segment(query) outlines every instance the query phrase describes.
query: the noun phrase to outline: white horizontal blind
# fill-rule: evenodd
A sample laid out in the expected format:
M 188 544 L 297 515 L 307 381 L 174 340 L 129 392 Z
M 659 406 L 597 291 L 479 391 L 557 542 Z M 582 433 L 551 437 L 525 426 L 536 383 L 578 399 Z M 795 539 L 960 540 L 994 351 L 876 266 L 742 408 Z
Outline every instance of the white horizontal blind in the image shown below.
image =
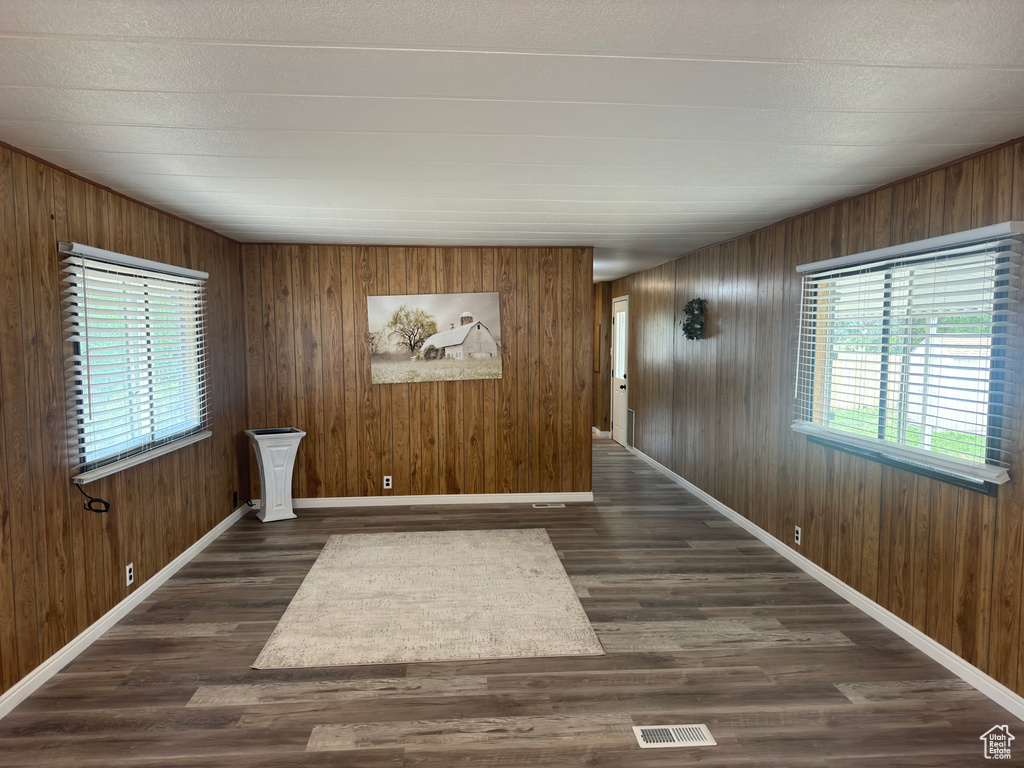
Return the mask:
M 66 336 L 75 350 L 66 362 L 67 409 L 72 468 L 75 475 L 162 447 L 202 431 L 207 422 L 205 319 L 205 274 L 64 243 L 60 249 L 68 255 L 64 262 L 64 311 Z
M 1013 431 L 1014 369 L 1007 354 L 1009 320 L 1015 317 L 1021 246 L 1019 236 L 1001 236 L 973 242 L 967 241 L 872 261 L 850 264 L 822 263 L 823 269 L 808 271 L 803 278 L 794 429 L 979 482 L 1005 482 Z

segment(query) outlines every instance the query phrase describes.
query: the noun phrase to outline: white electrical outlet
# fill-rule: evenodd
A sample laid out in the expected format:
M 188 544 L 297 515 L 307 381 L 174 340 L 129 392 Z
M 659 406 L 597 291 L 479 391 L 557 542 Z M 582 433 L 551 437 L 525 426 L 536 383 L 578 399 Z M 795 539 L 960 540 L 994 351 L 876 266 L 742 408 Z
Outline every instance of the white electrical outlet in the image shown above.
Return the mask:
M 126 585 L 129 586 L 133 584 L 134 580 L 134 565 L 135 564 L 131 563 L 126 566 Z
M 801 546 L 801 539 L 802 531 L 800 526 L 795 526 L 794 541 L 797 546 Z
M 384 476 L 383 481 L 383 489 L 392 489 L 393 483 L 392 476 Z

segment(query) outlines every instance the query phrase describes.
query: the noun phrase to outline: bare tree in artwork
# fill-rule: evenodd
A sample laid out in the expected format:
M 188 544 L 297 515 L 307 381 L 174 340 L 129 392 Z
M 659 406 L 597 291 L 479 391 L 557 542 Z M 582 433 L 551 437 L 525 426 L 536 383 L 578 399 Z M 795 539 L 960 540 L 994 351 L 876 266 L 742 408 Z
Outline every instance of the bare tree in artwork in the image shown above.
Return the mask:
M 436 321 L 434 317 L 421 309 L 410 309 L 403 303 L 392 315 L 387 327 L 390 329 L 390 336 L 399 338 L 403 346 L 407 346 L 411 354 L 415 354 L 424 341 L 437 332 Z
M 370 331 L 368 336 L 369 340 L 369 345 L 371 357 L 378 357 L 386 354 L 388 350 L 387 335 L 383 330 L 378 331 Z

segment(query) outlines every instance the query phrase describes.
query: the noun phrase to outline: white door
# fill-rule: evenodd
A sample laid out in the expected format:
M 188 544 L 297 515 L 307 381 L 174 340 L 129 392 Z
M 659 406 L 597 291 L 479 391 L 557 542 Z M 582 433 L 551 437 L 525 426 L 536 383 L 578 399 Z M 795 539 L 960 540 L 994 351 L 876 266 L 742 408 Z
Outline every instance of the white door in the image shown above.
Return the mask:
M 627 439 L 626 431 L 628 400 L 627 377 L 628 341 L 628 296 L 613 299 L 612 330 L 612 376 L 611 435 L 614 440 L 625 446 Z

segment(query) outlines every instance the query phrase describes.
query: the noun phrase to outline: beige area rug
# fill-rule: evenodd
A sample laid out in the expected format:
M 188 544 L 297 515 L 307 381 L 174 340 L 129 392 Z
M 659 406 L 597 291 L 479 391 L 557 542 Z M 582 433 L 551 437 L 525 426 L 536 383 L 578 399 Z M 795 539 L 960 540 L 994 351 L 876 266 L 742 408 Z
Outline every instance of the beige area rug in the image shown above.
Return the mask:
M 262 669 L 459 660 L 586 655 L 603 655 L 603 650 L 544 529 L 332 535 L 252 667 Z

